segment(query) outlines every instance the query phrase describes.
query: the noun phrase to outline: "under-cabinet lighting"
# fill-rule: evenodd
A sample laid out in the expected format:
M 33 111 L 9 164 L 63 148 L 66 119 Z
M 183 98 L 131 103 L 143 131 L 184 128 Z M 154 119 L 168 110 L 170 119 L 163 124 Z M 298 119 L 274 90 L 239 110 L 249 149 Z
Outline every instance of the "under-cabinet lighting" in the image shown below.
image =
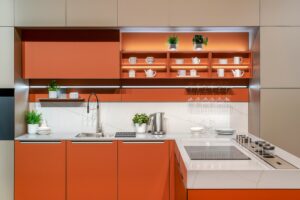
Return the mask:
M 248 86 L 142 86 L 138 85 L 140 86 L 122 86 L 122 88 L 126 88 L 128 89 L 135 88 L 139 89 L 140 87 L 140 89 L 145 88 L 145 89 L 150 88 L 148 89 L 154 88 L 152 89 L 158 88 L 158 89 L 162 88 L 166 88 L 173 89 L 171 88 L 178 89 L 182 89 L 180 88 L 187 89 L 207 89 L 205 88 L 212 89 L 221 89 L 226 88 L 231 89 L 238 88 L 236 89 L 248 88 Z
M 59 88 L 66 89 L 70 89 L 68 88 L 73 89 L 116 89 L 121 87 L 119 86 L 59 86 Z M 28 88 L 35 89 L 41 89 L 48 88 L 48 86 L 31 86 Z

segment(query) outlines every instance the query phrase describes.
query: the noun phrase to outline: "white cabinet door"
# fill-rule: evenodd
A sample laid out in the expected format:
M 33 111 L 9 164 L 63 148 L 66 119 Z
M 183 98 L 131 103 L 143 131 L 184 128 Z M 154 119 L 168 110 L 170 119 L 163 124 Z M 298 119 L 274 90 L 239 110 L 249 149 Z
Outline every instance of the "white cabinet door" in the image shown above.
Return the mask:
M 260 18 L 261 22 L 261 26 L 300 26 L 300 1 L 298 0 L 261 0 L 261 16 Z
M 14 24 L 14 1 L 12 0 L 0 0 L 0 26 L 13 26 Z
M 118 0 L 118 25 L 121 26 L 168 26 L 168 14 L 170 6 L 169 1 L 167 0 Z
M 0 27 L 0 88 L 14 88 L 14 28 L 12 27 Z
M 170 25 L 173 26 L 259 26 L 259 0 L 170 0 L 169 5 Z
M 65 17 L 66 11 L 66 0 L 15 0 L 15 26 L 42 26 L 46 27 L 53 26 L 66 26 L 65 20 L 66 16 Z
M 261 89 L 261 124 L 260 122 L 261 129 L 261 137 L 282 148 L 300 157 L 300 150 L 299 146 L 300 136 L 299 132 L 300 128 L 299 118 L 300 108 L 300 89 Z
M 262 88 L 300 88 L 300 69 L 299 65 L 300 61 L 300 42 L 299 38 L 300 32 L 300 27 L 262 27 L 261 30 L 261 85 Z
M 67 0 L 67 26 L 117 26 L 117 0 Z

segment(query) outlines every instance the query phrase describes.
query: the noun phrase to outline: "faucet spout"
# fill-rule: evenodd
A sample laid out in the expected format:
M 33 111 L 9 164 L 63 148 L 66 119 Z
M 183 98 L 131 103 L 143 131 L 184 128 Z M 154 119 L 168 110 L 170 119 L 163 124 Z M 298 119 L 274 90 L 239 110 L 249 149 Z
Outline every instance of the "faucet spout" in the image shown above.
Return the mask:
M 104 138 L 104 134 L 101 130 L 100 123 L 100 116 L 99 118 L 100 113 L 100 109 L 98 96 L 94 93 L 91 93 L 88 98 L 87 107 L 87 113 L 91 112 L 90 111 L 90 101 L 92 96 L 95 96 L 97 105 L 96 122 L 96 133 L 100 134 L 102 138 L 103 136 Z

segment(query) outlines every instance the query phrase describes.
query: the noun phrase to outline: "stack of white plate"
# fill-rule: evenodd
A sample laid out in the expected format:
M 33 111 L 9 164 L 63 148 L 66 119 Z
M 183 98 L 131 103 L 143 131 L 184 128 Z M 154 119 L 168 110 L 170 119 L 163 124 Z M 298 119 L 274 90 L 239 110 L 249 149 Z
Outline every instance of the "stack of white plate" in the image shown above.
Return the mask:
M 217 129 L 215 130 L 218 135 L 233 135 L 234 134 L 236 130 L 234 129 L 227 128 L 223 128 L 221 129 Z
M 203 134 L 204 132 L 204 127 L 191 127 L 190 129 L 192 134 L 195 135 Z
M 39 127 L 38 130 L 37 134 L 42 135 L 47 135 L 51 133 L 51 129 L 48 127 Z

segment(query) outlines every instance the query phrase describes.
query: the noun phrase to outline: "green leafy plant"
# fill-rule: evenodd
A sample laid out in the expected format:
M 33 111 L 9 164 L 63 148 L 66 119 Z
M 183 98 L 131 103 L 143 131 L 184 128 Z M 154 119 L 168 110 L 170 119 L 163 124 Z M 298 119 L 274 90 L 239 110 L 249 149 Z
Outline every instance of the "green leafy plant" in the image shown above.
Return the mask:
M 42 114 L 38 113 L 35 111 L 30 111 L 26 113 L 25 118 L 27 124 L 40 124 L 40 123 L 42 119 Z
M 169 36 L 168 41 L 169 44 L 177 44 L 179 40 L 177 36 L 175 35 L 171 36 Z
M 207 45 L 208 43 L 208 38 L 207 37 L 205 38 L 204 39 L 203 35 L 194 35 L 193 39 L 193 43 L 200 44 L 202 44 Z
M 56 81 L 57 80 L 52 80 L 48 86 L 48 90 L 51 91 L 58 91 L 59 89 L 59 87 Z
M 135 114 L 132 120 L 134 124 L 138 124 L 140 125 L 146 123 L 146 125 L 149 121 L 149 116 L 144 113 L 139 114 L 138 112 L 137 114 Z

